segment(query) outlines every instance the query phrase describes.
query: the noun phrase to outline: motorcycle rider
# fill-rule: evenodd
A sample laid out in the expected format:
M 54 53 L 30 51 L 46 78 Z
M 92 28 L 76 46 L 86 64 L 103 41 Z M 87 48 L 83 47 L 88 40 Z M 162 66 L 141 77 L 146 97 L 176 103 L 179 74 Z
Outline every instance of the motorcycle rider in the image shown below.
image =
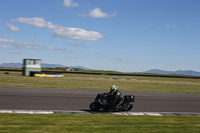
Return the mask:
M 123 102 L 124 98 L 122 93 L 118 90 L 118 86 L 114 85 L 113 84 L 110 88 L 110 93 L 109 91 L 108 95 L 111 95 L 113 98 L 111 102 L 112 105 L 114 106 L 115 110 L 119 111 L 119 108 L 120 106 Z

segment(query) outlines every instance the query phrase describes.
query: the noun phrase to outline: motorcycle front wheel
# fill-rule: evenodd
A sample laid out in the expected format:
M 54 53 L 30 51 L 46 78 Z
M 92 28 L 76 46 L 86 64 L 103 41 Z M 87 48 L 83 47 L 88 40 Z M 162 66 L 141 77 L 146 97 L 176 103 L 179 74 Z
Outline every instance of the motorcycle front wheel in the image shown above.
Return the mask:
M 99 111 L 101 108 L 100 104 L 95 102 L 92 102 L 89 107 L 91 107 L 89 108 L 93 111 Z
M 127 108 L 126 106 L 126 111 L 128 111 L 132 109 L 133 108 L 133 104 L 129 103 L 131 104 L 128 104 Z

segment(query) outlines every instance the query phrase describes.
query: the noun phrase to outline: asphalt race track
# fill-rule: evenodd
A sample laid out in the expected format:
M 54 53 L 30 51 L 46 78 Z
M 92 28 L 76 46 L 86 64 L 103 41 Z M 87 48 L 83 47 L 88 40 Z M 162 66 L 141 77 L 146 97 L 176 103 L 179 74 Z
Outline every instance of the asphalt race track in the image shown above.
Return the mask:
M 67 89 L 45 88 L 20 87 L 8 87 L 0 86 L 0 109 L 5 109 L 28 110 L 71 110 L 80 111 L 89 110 L 89 105 L 94 99 L 97 93 L 101 93 L 108 92 L 105 90 L 99 90 Z M 135 95 L 135 101 L 134 106 L 131 112 L 193 112 L 200 113 L 200 94 L 187 93 L 170 93 L 148 92 L 142 92 L 120 91 L 125 95 Z

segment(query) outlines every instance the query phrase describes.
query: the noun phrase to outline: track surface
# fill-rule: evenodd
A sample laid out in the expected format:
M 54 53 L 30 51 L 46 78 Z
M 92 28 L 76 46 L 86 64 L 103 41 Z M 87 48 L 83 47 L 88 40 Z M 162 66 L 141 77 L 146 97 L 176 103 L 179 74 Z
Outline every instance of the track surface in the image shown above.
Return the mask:
M 0 86 L 0 109 L 7 109 L 30 110 L 75 110 L 79 111 L 84 110 L 89 110 L 89 105 L 94 99 L 97 93 L 103 93 L 107 90 L 99 90 L 67 89 L 45 88 L 18 87 L 6 87 Z M 184 93 L 170 93 L 148 92 L 142 92 L 120 91 L 125 95 L 135 95 L 135 101 L 133 109 L 130 111 L 139 112 L 200 112 L 200 94 Z

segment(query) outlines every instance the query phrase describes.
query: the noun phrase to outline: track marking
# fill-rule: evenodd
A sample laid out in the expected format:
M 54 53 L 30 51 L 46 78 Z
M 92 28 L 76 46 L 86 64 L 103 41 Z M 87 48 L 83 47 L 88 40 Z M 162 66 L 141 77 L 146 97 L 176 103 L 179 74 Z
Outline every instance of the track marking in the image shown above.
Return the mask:
M 178 115 L 182 116 L 191 115 L 200 116 L 200 113 L 193 113 L 187 112 L 189 113 L 181 112 L 103 112 L 87 111 L 67 111 L 63 110 L 59 111 L 43 110 L 12 110 L 4 109 L 0 109 L 0 113 L 18 113 L 35 114 L 104 114 L 121 115 L 143 115 L 156 116 L 173 115 Z

